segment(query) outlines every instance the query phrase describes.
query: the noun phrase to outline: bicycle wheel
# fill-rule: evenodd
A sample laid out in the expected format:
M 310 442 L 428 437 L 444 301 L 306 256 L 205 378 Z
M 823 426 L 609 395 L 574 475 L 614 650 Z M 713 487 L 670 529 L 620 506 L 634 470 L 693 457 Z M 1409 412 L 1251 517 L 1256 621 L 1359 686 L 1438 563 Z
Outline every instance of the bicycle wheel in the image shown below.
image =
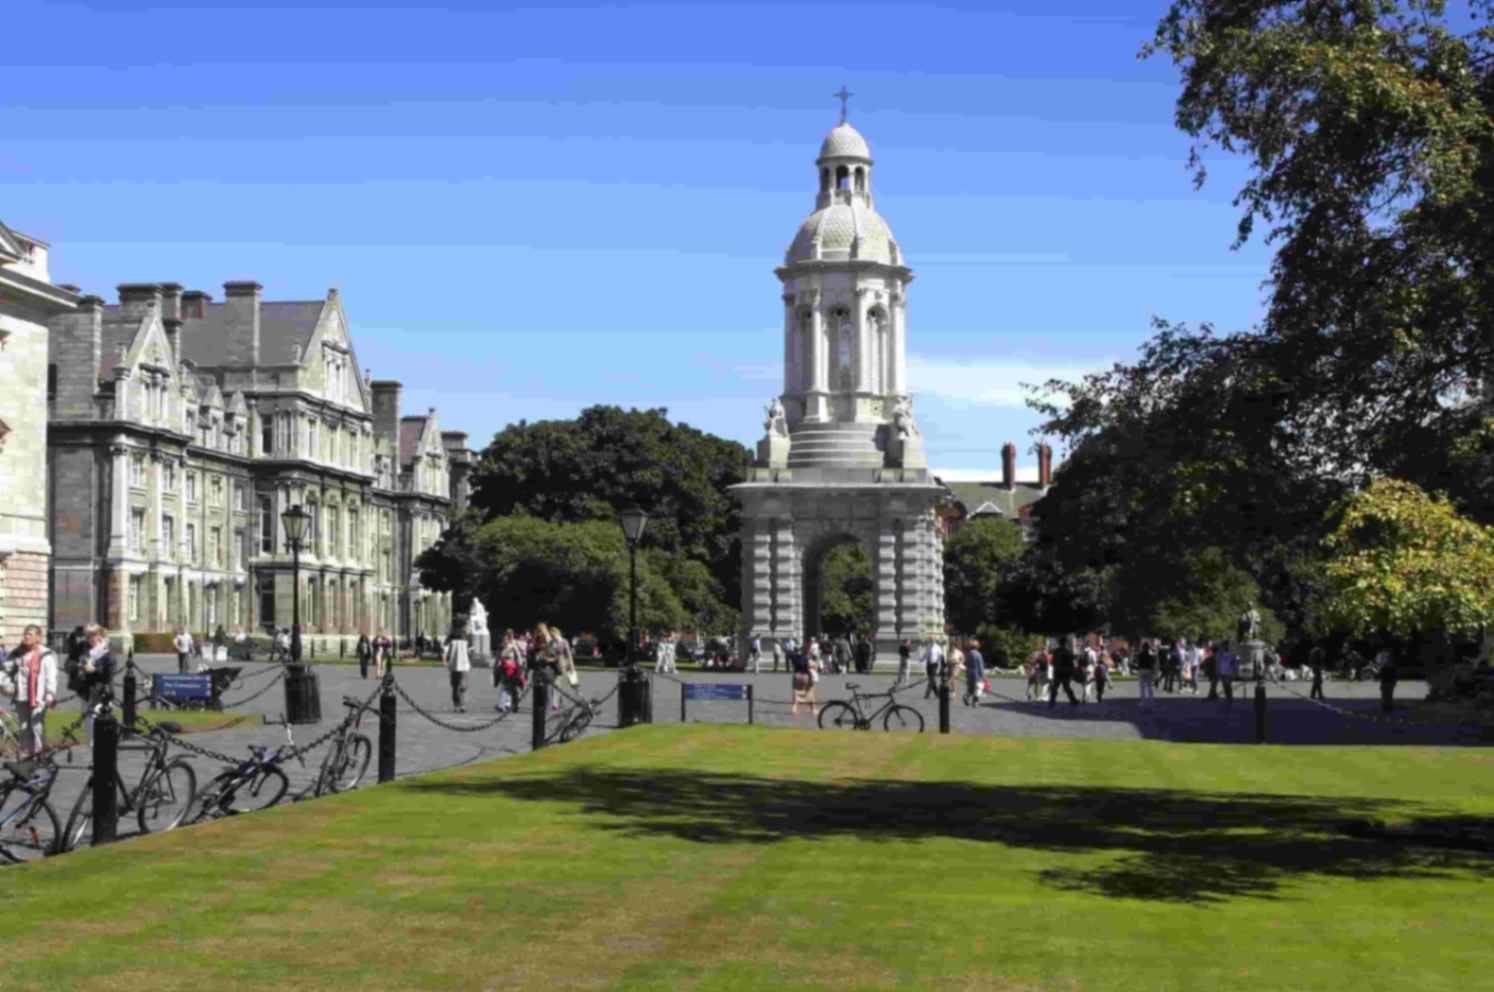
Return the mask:
M 69 814 L 59 842 L 59 851 L 64 853 L 75 850 L 81 845 L 91 841 L 93 787 L 91 774 L 74 804 Z
M 582 708 L 564 726 L 559 737 L 560 743 L 568 742 L 580 737 L 589 726 L 592 718 L 592 713 L 588 709 Z
M 56 814 L 44 799 L 38 799 L 20 789 L 10 789 L 0 799 L 0 859 L 11 864 L 59 853 L 61 838 Z
M 922 733 L 924 729 L 924 718 L 918 710 L 906 705 L 896 704 L 889 709 L 883 720 L 884 731 L 908 731 Z
M 335 792 L 349 791 L 355 789 L 369 766 L 372 754 L 372 745 L 370 739 L 361 734 L 354 733 L 349 735 L 340 754 L 334 752 L 332 765 L 324 771 L 322 784 L 326 791 Z
M 859 725 L 856 710 L 849 704 L 843 701 L 833 701 L 824 705 L 819 713 L 818 724 L 823 729 L 838 729 L 851 730 L 858 729 Z
M 231 812 L 242 813 L 257 811 L 277 804 L 285 794 L 289 787 L 289 782 L 285 773 L 275 766 L 268 766 L 261 769 L 248 781 L 241 783 L 231 804 Z
M 136 797 L 138 823 L 142 833 L 161 832 L 173 829 L 182 822 L 192 805 L 196 791 L 196 775 L 190 764 L 180 758 L 170 762 L 147 781 L 141 783 Z
M 232 812 L 228 807 L 232 800 L 235 789 L 242 780 L 235 770 L 230 769 L 219 773 L 197 792 L 192 805 L 192 811 L 185 822 L 193 824 L 209 820 Z

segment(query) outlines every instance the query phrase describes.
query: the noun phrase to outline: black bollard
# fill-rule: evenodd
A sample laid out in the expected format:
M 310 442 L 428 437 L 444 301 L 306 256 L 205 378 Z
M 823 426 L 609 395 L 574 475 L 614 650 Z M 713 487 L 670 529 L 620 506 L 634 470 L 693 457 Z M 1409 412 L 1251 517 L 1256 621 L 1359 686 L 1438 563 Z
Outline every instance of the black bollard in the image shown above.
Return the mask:
M 380 699 L 379 734 L 379 753 L 378 782 L 383 783 L 392 781 L 395 776 L 396 716 L 396 697 L 393 687 L 393 678 L 391 674 L 386 674 L 383 680 L 383 688 Z
M 1257 681 L 1254 694 L 1255 734 L 1256 743 L 1264 743 L 1266 739 L 1266 689 L 1263 681 Z
M 115 841 L 117 833 L 117 767 L 119 724 L 106 707 L 95 719 L 93 731 L 92 812 L 92 844 L 97 846 Z
M 533 704 L 532 719 L 532 750 L 539 750 L 545 746 L 548 696 L 547 671 L 543 668 L 538 668 L 533 672 L 532 699 Z
M 939 707 L 939 732 L 946 735 L 951 732 L 950 726 L 951 720 L 950 706 L 951 700 L 951 688 L 947 680 L 942 680 L 938 693 Z
M 137 698 L 138 680 L 135 673 L 135 667 L 132 660 L 127 660 L 126 671 L 123 682 L 123 698 L 122 702 L 123 726 L 128 731 L 133 731 L 136 723 L 137 711 Z
M 345 639 L 340 639 L 339 644 L 339 660 L 346 658 L 346 643 Z

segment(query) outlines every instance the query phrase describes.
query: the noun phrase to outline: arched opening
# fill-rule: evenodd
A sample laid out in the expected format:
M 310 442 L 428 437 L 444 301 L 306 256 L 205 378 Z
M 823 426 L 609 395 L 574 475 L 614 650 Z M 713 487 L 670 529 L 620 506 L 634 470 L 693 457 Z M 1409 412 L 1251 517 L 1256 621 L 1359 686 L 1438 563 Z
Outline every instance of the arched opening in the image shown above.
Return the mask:
M 829 540 L 810 552 L 806 559 L 804 588 L 806 636 L 837 638 L 843 636 L 853 638 L 859 634 L 870 634 L 874 629 L 875 583 L 870 555 L 862 544 L 850 535 L 846 534 Z
M 855 171 L 855 191 L 858 193 L 865 193 L 866 189 L 866 175 L 864 167 L 857 167 Z
M 849 188 L 850 178 L 848 166 L 843 165 L 836 168 L 836 188 L 843 190 Z
M 828 169 L 820 169 L 820 193 L 828 192 L 830 185 L 830 173 Z

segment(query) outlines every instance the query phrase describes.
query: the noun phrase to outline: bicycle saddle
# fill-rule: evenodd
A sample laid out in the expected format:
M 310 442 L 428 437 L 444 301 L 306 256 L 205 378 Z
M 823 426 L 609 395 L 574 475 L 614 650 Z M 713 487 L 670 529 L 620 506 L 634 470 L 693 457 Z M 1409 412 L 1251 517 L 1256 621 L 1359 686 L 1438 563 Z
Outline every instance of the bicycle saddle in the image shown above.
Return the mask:
M 846 682 L 844 687 L 848 690 L 855 690 L 859 688 L 859 684 Z

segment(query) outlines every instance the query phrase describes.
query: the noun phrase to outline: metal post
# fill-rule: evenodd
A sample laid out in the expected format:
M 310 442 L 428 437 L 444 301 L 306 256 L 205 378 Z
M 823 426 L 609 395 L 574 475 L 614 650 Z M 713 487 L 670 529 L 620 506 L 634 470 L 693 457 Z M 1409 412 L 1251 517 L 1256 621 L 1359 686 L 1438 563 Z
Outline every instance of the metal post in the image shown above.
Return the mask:
M 747 694 L 749 725 L 754 724 L 754 686 L 750 684 L 747 687 Z
M 636 664 L 637 626 L 637 586 L 636 547 L 635 543 L 629 542 L 630 562 L 630 615 L 629 642 L 625 660 L 627 664 Z
M 949 734 L 951 717 L 950 710 L 950 699 L 951 691 L 947 671 L 941 669 L 940 676 L 940 684 L 938 692 L 939 710 L 939 733 L 944 734 Z
M 1264 681 L 1257 679 L 1254 696 L 1255 730 L 1256 743 L 1264 743 L 1266 739 L 1266 691 Z
M 123 698 L 122 702 L 123 724 L 127 730 L 133 730 L 136 724 L 137 712 L 137 696 L 138 682 L 131 653 L 126 663 L 126 671 L 123 681 Z
M 532 750 L 537 751 L 545 746 L 546 730 L 546 716 L 548 704 L 548 690 L 546 670 L 542 665 L 533 670 L 532 699 L 533 704 L 532 719 Z
M 687 722 L 687 718 L 686 714 L 687 708 L 687 704 L 686 683 L 680 683 L 680 714 L 681 712 L 680 722 L 683 724 Z
M 379 728 L 379 755 L 378 782 L 383 783 L 392 781 L 395 776 L 396 722 L 396 698 L 393 686 L 393 673 L 386 673 L 383 679 L 383 686 L 380 699 Z
M 117 831 L 117 764 L 119 724 L 106 706 L 94 720 L 93 737 L 92 808 L 93 813 L 92 842 L 94 846 L 114 842 Z
M 299 605 L 299 559 L 300 541 L 291 544 L 293 556 L 293 627 L 291 645 L 292 664 L 300 664 L 302 653 L 301 628 Z

